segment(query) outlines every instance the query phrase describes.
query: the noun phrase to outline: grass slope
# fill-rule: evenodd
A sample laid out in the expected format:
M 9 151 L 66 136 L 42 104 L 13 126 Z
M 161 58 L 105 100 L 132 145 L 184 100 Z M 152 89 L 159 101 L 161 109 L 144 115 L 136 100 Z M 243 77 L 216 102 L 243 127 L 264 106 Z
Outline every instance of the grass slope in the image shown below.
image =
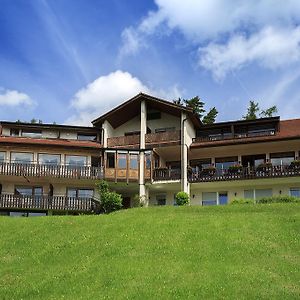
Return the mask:
M 109 215 L 96 216 L 23 218 L 0 217 L 1 238 L 0 245 L 0 299 L 124 299 L 172 299 L 183 298 L 273 299 L 300 298 L 300 204 L 274 204 L 267 205 L 212 207 L 162 207 L 126 210 Z

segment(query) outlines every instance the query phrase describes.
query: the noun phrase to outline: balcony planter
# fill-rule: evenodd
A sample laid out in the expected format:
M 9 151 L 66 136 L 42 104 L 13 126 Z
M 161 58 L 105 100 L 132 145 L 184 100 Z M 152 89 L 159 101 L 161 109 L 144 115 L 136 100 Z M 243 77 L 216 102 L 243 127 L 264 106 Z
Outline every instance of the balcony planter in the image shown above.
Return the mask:
M 214 176 L 216 172 L 216 168 L 213 166 L 209 166 L 211 167 L 207 167 L 202 170 L 201 173 L 203 176 Z
M 291 162 L 290 167 L 292 170 L 300 170 L 300 160 L 295 160 Z
M 266 163 L 261 164 L 257 167 L 257 171 L 262 172 L 266 172 L 271 171 L 273 166 L 272 163 L 268 162 Z
M 243 169 L 242 165 L 238 164 L 236 165 L 229 166 L 228 171 L 229 174 L 240 174 L 242 173 L 242 169 Z

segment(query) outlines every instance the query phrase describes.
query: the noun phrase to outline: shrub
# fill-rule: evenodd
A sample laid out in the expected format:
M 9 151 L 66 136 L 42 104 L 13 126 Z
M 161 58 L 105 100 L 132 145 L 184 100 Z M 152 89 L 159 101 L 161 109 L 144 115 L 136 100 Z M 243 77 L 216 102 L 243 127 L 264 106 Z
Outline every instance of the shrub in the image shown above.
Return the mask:
M 256 201 L 258 203 L 289 203 L 300 202 L 300 198 L 295 197 L 286 195 L 281 195 L 283 196 L 279 196 L 265 197 L 261 198 Z
M 190 199 L 188 194 L 185 192 L 182 191 L 177 193 L 175 198 L 176 202 L 176 203 L 178 206 L 187 205 L 190 203 Z
M 104 212 L 105 213 L 109 213 L 118 210 L 122 208 L 122 196 L 116 192 L 112 192 L 109 190 L 109 186 L 107 182 L 103 180 L 102 180 L 96 184 L 100 197 L 100 211 Z
M 255 204 L 255 200 L 254 199 L 246 198 L 236 198 L 234 199 L 229 203 L 234 205 L 237 204 Z

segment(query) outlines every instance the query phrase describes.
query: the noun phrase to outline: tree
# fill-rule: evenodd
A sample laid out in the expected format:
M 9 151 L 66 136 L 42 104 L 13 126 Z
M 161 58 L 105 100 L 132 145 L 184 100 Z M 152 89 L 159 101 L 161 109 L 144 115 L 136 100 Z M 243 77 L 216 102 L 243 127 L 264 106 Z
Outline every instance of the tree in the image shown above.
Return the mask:
M 205 112 L 204 105 L 206 104 L 198 97 L 200 96 L 196 96 L 190 99 L 185 99 L 183 100 L 186 105 L 186 107 L 192 108 L 194 113 L 198 115 L 200 119 L 204 116 L 203 115 Z
M 247 113 L 244 117 L 243 115 L 243 119 L 248 120 L 253 120 L 257 119 L 257 114 L 259 111 L 260 110 L 258 102 L 252 101 L 250 99 L 249 105 L 247 109 Z
M 262 110 L 260 114 L 260 116 L 265 117 L 271 117 L 278 112 L 277 106 L 275 105 L 265 110 Z
M 114 211 L 119 210 L 122 208 L 122 196 L 116 192 L 112 192 L 109 190 L 109 186 L 107 182 L 103 180 L 102 180 L 96 184 L 100 197 L 100 210 L 105 213 L 109 213 Z
M 211 124 L 215 123 L 216 118 L 218 114 L 218 112 L 216 108 L 214 107 L 212 108 L 211 108 L 209 112 L 203 117 L 202 122 L 202 123 L 208 125 L 206 124 Z
M 30 123 L 35 124 L 37 123 L 37 121 L 34 117 L 33 119 L 31 119 Z
M 184 102 L 182 98 L 181 100 L 180 96 L 178 99 L 173 100 L 173 103 L 177 105 L 184 105 Z
M 190 199 L 188 194 L 186 192 L 180 191 L 182 192 L 178 192 L 175 197 L 176 203 L 179 206 L 188 205 L 190 203 Z

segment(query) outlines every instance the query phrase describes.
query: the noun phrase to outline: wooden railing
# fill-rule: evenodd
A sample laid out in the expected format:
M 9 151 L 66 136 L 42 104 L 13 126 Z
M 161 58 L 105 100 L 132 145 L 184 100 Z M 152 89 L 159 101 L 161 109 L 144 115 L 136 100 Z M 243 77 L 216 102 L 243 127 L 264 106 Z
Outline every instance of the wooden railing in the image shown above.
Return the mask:
M 22 196 L 18 195 L 0 194 L 0 209 L 14 209 L 23 210 L 21 209 L 30 210 L 44 210 L 67 211 L 90 212 L 98 212 L 99 208 L 99 202 L 92 198 L 81 198 L 62 196 Z
M 211 142 L 223 140 L 229 140 L 236 139 L 249 138 L 258 137 L 269 136 L 273 136 L 275 135 L 275 131 L 273 130 L 266 130 L 262 131 L 254 132 L 243 133 L 239 133 L 224 135 L 201 136 L 199 137 L 193 138 L 193 142 Z
M 158 169 L 154 169 L 153 172 L 153 180 L 156 181 L 177 180 L 179 180 L 181 177 L 181 170 L 179 169 L 164 169 L 160 168 Z
M 9 162 L 0 162 L 0 175 L 20 176 L 49 177 L 83 179 L 99 179 L 103 178 L 103 168 L 99 167 L 83 166 L 78 166 L 56 165 L 30 164 L 25 164 Z
M 140 135 L 132 135 L 130 136 L 126 136 L 112 137 L 107 139 L 107 141 L 108 147 L 112 147 L 112 148 L 116 147 L 129 146 L 135 146 L 138 148 L 139 148 L 140 142 Z
M 300 168 L 288 166 L 288 165 L 279 165 L 275 166 L 260 168 L 248 167 L 244 167 L 238 170 L 218 170 L 220 169 L 212 170 L 214 169 L 209 170 L 205 170 L 197 172 L 193 171 L 189 176 L 189 182 L 202 182 L 223 181 L 234 180 L 257 179 L 270 178 L 287 177 L 300 176 Z
M 169 131 L 157 133 L 153 133 L 147 134 L 145 136 L 145 140 L 146 144 L 157 144 L 169 142 L 170 143 L 175 143 L 173 142 L 180 143 L 181 138 L 180 131 L 181 130 L 178 130 L 174 131 Z

